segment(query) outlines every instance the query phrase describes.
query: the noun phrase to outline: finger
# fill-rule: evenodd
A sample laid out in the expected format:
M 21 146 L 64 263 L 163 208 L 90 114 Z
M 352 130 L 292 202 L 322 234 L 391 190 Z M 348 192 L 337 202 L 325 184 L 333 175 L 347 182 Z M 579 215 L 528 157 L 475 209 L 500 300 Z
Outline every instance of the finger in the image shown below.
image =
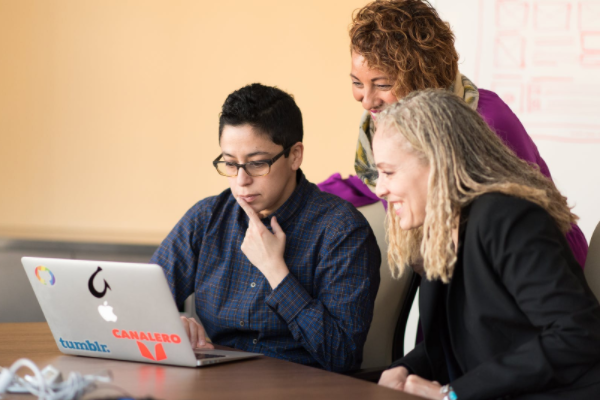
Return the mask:
M 419 386 L 415 379 L 407 379 L 404 384 L 403 388 L 403 392 L 404 391 L 410 394 L 417 394 L 418 392 L 418 388 Z
M 190 331 L 189 324 L 186 317 L 182 316 L 180 317 L 188 338 L 193 347 L 194 343 L 195 342 L 191 341 Z
M 197 342 L 198 346 L 204 346 L 206 343 L 206 335 L 203 326 L 196 321 L 194 319 L 194 323 L 196 327 L 197 331 Z
M 380 380 L 378 383 L 378 385 L 389 388 L 397 390 L 402 390 L 403 388 L 402 383 L 394 380 Z
M 282 239 L 280 238 L 285 238 L 285 234 L 283 230 L 279 224 L 275 216 L 273 216 L 271 220 L 271 226 L 276 237 Z
M 204 331 L 203 325 L 198 323 L 194 320 L 194 321 L 197 325 L 198 329 L 198 346 L 199 348 L 210 349 L 214 349 L 214 345 L 208 341 L 205 330 Z
M 263 225 L 264 226 L 260 220 L 260 219 L 257 214 L 250 206 L 246 201 L 241 198 L 237 198 L 238 203 L 240 206 L 245 212 L 249 218 L 251 223 L 255 224 L 257 226 Z
M 197 348 L 198 336 L 198 334 L 197 325 L 193 319 L 188 319 L 190 330 L 190 341 L 192 345 L 193 348 Z

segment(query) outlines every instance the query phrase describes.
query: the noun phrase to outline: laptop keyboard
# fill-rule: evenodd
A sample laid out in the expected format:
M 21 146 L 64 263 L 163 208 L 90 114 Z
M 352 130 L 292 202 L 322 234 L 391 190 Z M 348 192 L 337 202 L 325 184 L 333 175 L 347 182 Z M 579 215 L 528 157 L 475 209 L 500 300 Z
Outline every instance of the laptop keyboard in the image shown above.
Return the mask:
M 226 356 L 224 355 L 210 354 L 202 353 L 195 353 L 196 359 L 200 360 L 218 358 L 222 358 Z

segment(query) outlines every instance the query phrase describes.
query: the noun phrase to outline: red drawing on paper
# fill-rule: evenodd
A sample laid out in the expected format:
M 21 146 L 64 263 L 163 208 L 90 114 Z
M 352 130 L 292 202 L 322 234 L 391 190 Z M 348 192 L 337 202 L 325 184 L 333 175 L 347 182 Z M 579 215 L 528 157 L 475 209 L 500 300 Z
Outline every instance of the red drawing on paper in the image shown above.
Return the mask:
M 525 39 L 518 35 L 500 35 L 496 37 L 495 44 L 494 65 L 499 68 L 525 68 Z
M 496 3 L 496 25 L 498 29 L 505 30 L 509 30 L 522 29 L 527 23 L 529 7 L 526 1 L 510 0 L 498 0 Z
M 591 31 L 595 30 L 600 31 L 600 2 L 596 1 L 583 1 L 579 3 L 578 11 L 579 29 L 583 31 Z
M 581 46 L 584 53 L 600 54 L 600 32 L 581 32 Z
M 580 55 L 580 64 L 584 67 L 600 67 L 600 54 L 585 54 L 585 53 Z
M 590 31 L 588 32 L 581 32 L 580 37 L 581 43 L 582 53 L 580 57 L 580 62 L 582 66 L 587 67 L 600 67 L 600 31 Z
M 530 135 L 534 138 L 568 143 L 600 143 L 600 122 L 598 111 L 600 107 L 600 81 L 594 71 L 600 68 L 600 0 L 495 0 L 491 9 L 489 0 L 479 0 L 479 16 L 477 48 L 476 81 L 482 78 L 481 87 L 489 86 L 518 115 Z M 484 23 L 492 18 L 493 23 Z
M 532 63 L 536 66 L 556 66 L 560 64 L 576 64 L 578 61 L 577 41 L 571 36 L 540 36 L 530 40 L 533 48 L 532 53 Z
M 531 113 L 542 112 L 543 114 L 556 116 L 559 115 L 568 115 L 572 117 L 593 117 L 597 116 L 597 111 L 600 106 L 600 100 L 597 95 L 600 85 L 594 84 L 590 84 L 574 83 L 568 78 L 553 77 L 549 76 L 533 80 L 528 84 L 526 112 Z
M 536 30 L 545 31 L 550 31 L 554 33 L 557 31 L 565 31 L 569 29 L 571 12 L 571 4 L 565 1 L 549 2 L 543 1 L 545 2 L 535 2 L 533 9 L 533 16 L 534 26 Z

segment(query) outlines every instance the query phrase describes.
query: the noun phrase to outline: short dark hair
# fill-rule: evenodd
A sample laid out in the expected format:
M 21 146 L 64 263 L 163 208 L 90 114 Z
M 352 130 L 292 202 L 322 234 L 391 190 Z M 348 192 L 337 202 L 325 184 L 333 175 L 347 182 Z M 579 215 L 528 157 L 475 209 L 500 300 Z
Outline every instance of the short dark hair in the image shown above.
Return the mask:
M 250 124 L 256 131 L 268 136 L 271 141 L 286 148 L 290 147 L 303 139 L 303 126 L 301 112 L 291 95 L 275 87 L 266 86 L 258 83 L 253 83 L 231 93 L 224 102 L 219 120 L 219 141 L 225 125 L 236 126 Z M 289 156 L 289 150 L 284 156 Z

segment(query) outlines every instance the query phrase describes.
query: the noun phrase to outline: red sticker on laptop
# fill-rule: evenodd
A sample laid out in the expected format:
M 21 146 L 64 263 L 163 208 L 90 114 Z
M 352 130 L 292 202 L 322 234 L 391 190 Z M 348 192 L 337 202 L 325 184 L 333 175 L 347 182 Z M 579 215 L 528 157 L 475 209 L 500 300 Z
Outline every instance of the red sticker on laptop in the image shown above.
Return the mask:
M 154 351 L 155 355 L 153 355 L 143 342 L 137 341 L 137 344 L 141 354 L 144 357 L 156 361 L 161 361 L 168 358 L 163 348 L 162 343 L 155 344 Z
M 141 355 L 145 358 L 155 361 L 161 361 L 168 358 L 164 350 L 162 343 L 166 343 L 181 344 L 181 338 L 175 334 L 168 335 L 170 334 L 144 332 L 114 329 L 112 331 L 113 336 L 119 339 L 124 339 L 135 340 Z M 154 355 L 145 344 L 140 341 L 144 341 L 159 342 L 154 345 Z

